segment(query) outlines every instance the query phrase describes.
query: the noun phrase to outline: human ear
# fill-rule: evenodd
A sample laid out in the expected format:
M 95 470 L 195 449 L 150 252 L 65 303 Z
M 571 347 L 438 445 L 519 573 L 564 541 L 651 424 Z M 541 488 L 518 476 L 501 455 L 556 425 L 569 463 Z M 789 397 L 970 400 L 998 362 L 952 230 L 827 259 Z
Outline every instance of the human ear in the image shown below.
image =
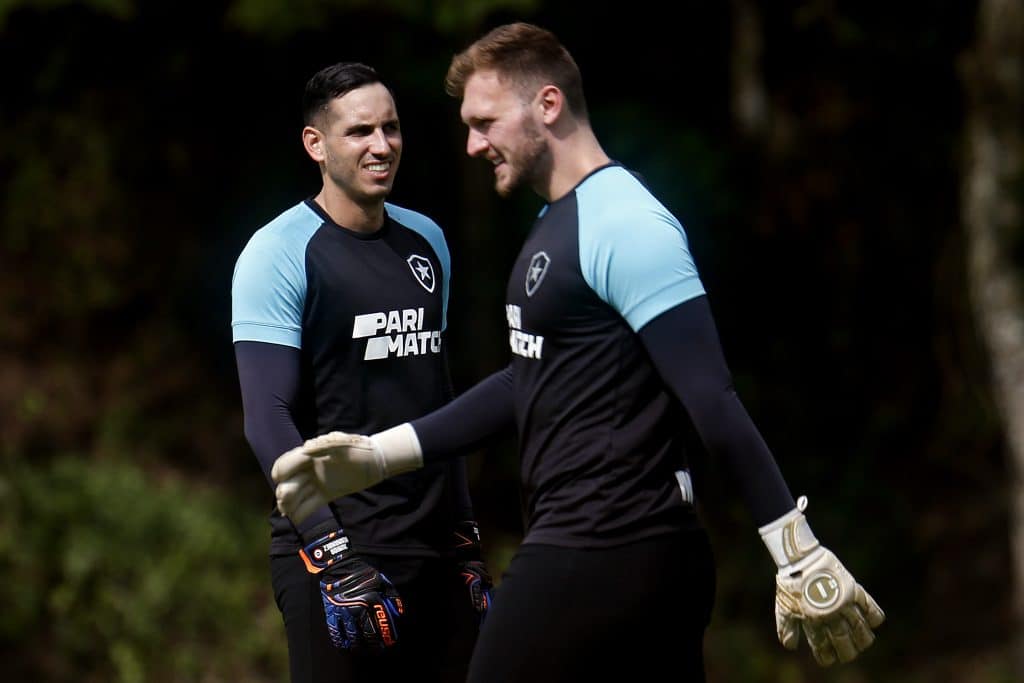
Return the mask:
M 557 86 L 551 85 L 546 85 L 538 91 L 535 102 L 539 108 L 542 119 L 545 124 L 550 125 L 556 121 L 560 116 L 564 106 L 564 96 L 561 90 Z
M 303 145 L 310 158 L 319 163 L 325 160 L 326 154 L 324 147 L 324 135 L 317 129 L 311 126 L 305 126 L 302 131 L 302 137 Z

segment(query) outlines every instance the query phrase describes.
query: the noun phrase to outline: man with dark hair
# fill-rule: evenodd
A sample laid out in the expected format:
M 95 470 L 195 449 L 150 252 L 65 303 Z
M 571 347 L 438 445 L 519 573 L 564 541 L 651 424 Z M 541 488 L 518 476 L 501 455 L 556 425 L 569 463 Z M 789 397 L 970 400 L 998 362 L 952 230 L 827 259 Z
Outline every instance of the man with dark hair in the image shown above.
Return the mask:
M 655 676 L 691 683 L 704 680 L 703 639 L 713 605 L 716 572 L 708 537 L 694 508 L 695 493 L 685 450 L 683 425 L 692 424 L 709 456 L 723 460 L 776 565 L 776 634 L 784 646 L 795 649 L 802 629 L 819 664 L 850 661 L 871 644 L 884 613 L 831 552 L 817 541 L 805 517 L 806 498 L 795 501 L 771 453 L 734 390 L 706 293 L 681 224 L 634 174 L 607 156 L 589 124 L 579 70 L 570 54 L 549 30 L 518 22 L 496 28 L 453 58 L 446 78 L 447 93 L 461 99 L 460 116 L 468 128 L 467 153 L 492 164 L 496 191 L 504 196 L 525 185 L 545 200 L 508 280 L 506 307 L 512 362 L 436 412 L 372 435 L 326 434 L 282 455 L 273 466 L 279 508 L 301 519 L 316 502 L 453 456 L 511 421 L 519 428 L 521 482 L 529 509 L 525 537 L 502 580 L 502 597 L 490 614 L 470 664 L 470 682 L 642 680 Z
M 293 206 L 253 234 L 237 260 L 232 283 L 232 330 L 245 418 L 244 432 L 267 477 L 276 456 L 312 437 L 337 430 L 374 433 L 440 407 L 452 398 L 444 341 L 451 261 L 442 229 L 427 216 L 386 202 L 398 169 L 403 142 L 393 94 L 374 69 L 361 63 L 339 63 L 321 70 L 308 81 L 303 100 L 303 147 L 322 172 L 320 193 Z M 481 620 L 489 606 L 491 581 L 483 565 L 463 459 L 459 457 L 399 476 L 357 493 L 323 500 L 293 524 L 275 509 L 271 514 L 270 568 L 274 593 L 286 626 L 292 683 L 400 680 L 463 681 Z

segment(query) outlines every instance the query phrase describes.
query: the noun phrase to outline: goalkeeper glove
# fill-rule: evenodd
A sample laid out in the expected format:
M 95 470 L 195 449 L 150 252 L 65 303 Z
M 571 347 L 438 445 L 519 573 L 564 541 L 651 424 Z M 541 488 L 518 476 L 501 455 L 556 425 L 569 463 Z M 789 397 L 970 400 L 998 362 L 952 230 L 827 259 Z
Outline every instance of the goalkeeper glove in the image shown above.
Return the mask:
M 350 434 L 336 431 L 316 437 L 278 457 L 270 471 L 276 486 L 275 493 L 279 510 L 298 525 L 318 508 L 335 498 L 365 489 L 387 478 L 403 472 L 422 467 L 422 455 L 418 439 L 411 425 L 404 423 L 396 427 L 368 436 Z
M 454 550 L 455 554 L 455 559 L 462 577 L 469 591 L 471 603 L 480 616 L 481 624 L 484 619 L 491 604 L 492 598 L 493 582 L 482 559 L 479 529 L 475 521 L 466 520 L 458 523 L 454 532 L 455 542 Z
M 337 648 L 357 650 L 382 650 L 395 644 L 398 638 L 397 622 L 404 610 L 400 596 L 386 576 L 368 564 L 350 549 L 348 538 L 339 530 L 320 536 L 299 551 L 309 572 L 319 575 L 322 598 L 329 635 L 332 642 Z
M 775 617 L 778 637 L 783 646 L 789 649 L 797 649 L 801 625 L 817 662 L 823 666 L 831 666 L 836 661 L 849 662 L 870 646 L 875 638 L 873 631 L 884 621 L 884 614 L 876 602 L 857 582 L 831 551 L 820 544 L 811 531 L 803 512 L 807 505 L 807 497 L 801 496 L 793 510 L 758 530 L 777 564 Z

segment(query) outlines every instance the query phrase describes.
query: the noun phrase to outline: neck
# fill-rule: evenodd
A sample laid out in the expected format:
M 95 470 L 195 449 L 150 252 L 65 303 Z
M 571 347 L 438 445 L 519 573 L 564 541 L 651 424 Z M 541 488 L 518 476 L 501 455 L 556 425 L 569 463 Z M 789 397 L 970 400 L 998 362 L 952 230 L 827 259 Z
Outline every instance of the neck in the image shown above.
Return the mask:
M 578 126 L 574 131 L 563 137 L 551 140 L 552 163 L 551 172 L 547 183 L 542 187 L 534 189 L 549 203 L 560 198 L 572 190 L 585 177 L 599 167 L 608 164 L 611 160 L 605 152 L 589 126 Z
M 384 220 L 384 199 L 366 204 L 356 202 L 349 196 L 332 185 L 326 183 L 314 199 L 317 203 L 335 223 L 355 232 L 372 233 L 380 229 Z

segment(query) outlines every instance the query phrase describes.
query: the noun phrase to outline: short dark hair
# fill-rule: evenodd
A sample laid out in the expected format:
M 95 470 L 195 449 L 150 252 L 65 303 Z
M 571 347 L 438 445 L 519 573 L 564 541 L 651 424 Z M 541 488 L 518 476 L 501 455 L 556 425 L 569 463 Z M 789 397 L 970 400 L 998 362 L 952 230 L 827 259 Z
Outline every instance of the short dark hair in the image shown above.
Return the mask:
M 304 125 L 314 125 L 316 119 L 326 112 L 330 102 L 350 91 L 369 84 L 380 83 L 386 87 L 394 100 L 394 92 L 373 67 L 359 62 L 341 62 L 323 68 L 311 77 L 306 85 L 302 101 L 303 121 Z
M 531 96 L 541 86 L 549 83 L 558 87 L 565 95 L 569 108 L 578 118 L 587 119 L 587 110 L 579 68 L 571 55 L 551 31 L 526 22 L 515 22 L 496 27 L 452 58 L 445 80 L 445 91 L 452 97 L 461 98 L 464 94 L 466 82 L 473 73 L 479 70 L 495 70 L 501 78 L 510 81 L 523 97 Z

